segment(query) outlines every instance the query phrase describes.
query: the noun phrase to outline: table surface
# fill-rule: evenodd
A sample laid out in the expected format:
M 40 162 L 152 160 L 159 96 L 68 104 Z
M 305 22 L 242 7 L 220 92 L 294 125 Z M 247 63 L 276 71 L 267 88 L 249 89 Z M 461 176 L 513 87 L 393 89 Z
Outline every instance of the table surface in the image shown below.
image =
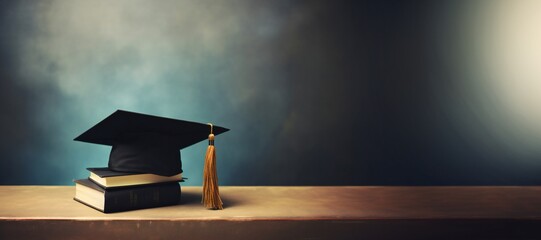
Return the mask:
M 309 220 L 314 219 L 337 220 L 410 219 L 503 219 L 541 220 L 541 187 L 373 187 L 359 186 L 343 187 L 221 187 L 220 190 L 224 203 L 225 210 L 207 210 L 200 203 L 201 187 L 182 187 L 182 199 L 180 204 L 173 206 L 108 214 L 104 214 L 73 200 L 76 189 L 72 186 L 0 186 L 0 220 L 43 219 L 94 220 L 108 220 L 151 219 L 180 221 L 185 220 L 221 220 L 240 221 L 264 219 L 282 220 Z

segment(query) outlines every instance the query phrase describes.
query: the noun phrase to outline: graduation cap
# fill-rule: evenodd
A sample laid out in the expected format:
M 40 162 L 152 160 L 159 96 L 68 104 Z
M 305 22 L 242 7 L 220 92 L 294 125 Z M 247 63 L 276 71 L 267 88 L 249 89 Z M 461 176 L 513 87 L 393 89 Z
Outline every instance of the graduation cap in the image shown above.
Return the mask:
M 77 141 L 112 146 L 108 166 L 112 171 L 142 173 L 149 173 L 166 176 L 170 176 L 182 173 L 182 166 L 180 154 L 180 150 L 208 138 L 209 142 L 205 159 L 203 193 L 203 201 L 207 208 L 222 209 L 222 204 L 219 195 L 217 180 L 215 151 L 214 146 L 214 134 L 218 135 L 229 130 L 222 127 L 199 123 L 132 112 L 118 110 L 74 139 Z

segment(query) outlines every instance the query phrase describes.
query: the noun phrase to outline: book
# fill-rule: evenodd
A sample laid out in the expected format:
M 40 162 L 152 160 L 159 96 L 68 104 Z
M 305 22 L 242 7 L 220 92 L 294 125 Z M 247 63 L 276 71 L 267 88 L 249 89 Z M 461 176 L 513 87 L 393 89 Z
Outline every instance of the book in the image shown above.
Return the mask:
M 102 212 L 106 213 L 110 213 L 149 208 L 176 205 L 180 201 L 181 193 L 180 185 L 176 182 L 168 182 L 124 187 L 120 187 L 109 189 L 105 189 L 96 184 L 88 179 L 74 180 L 76 186 L 75 200 Z
M 89 179 L 104 188 L 109 188 L 127 186 L 140 185 L 147 184 L 164 182 L 183 181 L 182 172 L 176 175 L 170 176 L 163 176 L 154 174 L 146 173 L 132 173 L 113 171 L 106 167 L 102 168 L 87 168 L 90 173 Z

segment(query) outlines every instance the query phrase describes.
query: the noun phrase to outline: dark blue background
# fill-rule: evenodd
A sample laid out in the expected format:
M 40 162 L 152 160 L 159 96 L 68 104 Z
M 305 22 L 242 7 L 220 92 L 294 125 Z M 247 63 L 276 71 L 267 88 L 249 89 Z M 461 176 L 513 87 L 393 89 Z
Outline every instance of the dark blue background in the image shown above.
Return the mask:
M 213 122 L 232 130 L 216 139 L 221 185 L 535 185 L 541 183 L 539 152 L 510 145 L 510 140 L 495 133 L 485 114 L 504 112 L 498 108 L 483 108 L 476 104 L 480 98 L 491 103 L 493 94 L 466 91 L 468 79 L 456 71 L 468 53 L 456 54 L 461 48 L 460 30 L 469 23 L 462 14 L 469 8 L 466 3 L 454 1 L 270 1 L 264 3 L 247 1 L 163 1 L 150 3 L 75 1 L 1 1 L 0 6 L 0 183 L 71 185 L 73 179 L 87 177 L 86 167 L 98 167 L 107 165 L 108 148 L 76 142 L 72 139 L 117 109 L 203 122 Z M 200 185 L 205 142 L 182 151 L 186 185 Z

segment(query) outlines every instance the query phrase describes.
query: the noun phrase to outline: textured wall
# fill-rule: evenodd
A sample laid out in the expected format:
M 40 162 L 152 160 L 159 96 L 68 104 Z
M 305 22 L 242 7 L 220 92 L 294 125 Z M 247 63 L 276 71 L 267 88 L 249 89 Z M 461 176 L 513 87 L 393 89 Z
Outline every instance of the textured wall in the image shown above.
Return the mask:
M 399 3 L 383 1 L 233 1 L 17 1 L 0 3 L 0 144 L 0 184 L 72 184 L 70 180 L 87 176 L 86 167 L 106 166 L 109 151 L 107 147 L 74 142 L 73 138 L 117 109 L 203 122 L 213 122 L 232 130 L 217 139 L 219 179 L 223 185 L 418 185 L 541 184 L 541 87 L 539 70 L 541 33 L 538 29 L 540 4 L 535 1 L 495 1 L 490 4 L 479 1 L 420 1 Z M 184 169 L 189 185 L 200 185 L 205 142 L 182 151 Z

